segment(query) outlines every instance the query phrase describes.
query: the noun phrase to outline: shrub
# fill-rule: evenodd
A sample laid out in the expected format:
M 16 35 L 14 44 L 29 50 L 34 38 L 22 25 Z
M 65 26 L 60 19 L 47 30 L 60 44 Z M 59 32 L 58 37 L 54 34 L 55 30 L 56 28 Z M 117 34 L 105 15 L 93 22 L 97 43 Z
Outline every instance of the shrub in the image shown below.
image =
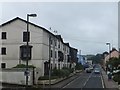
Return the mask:
M 26 65 L 24 64 L 19 64 L 14 67 L 12 68 L 26 68 Z M 28 68 L 34 68 L 36 67 L 32 65 L 28 65 Z
M 39 80 L 49 80 L 49 75 L 44 75 L 46 76 L 42 76 L 37 79 Z M 57 76 L 51 76 L 51 79 L 57 79 L 59 77 Z
M 64 76 L 67 77 L 70 75 L 70 71 L 66 69 L 65 71 L 64 69 Z
M 52 70 L 52 76 L 60 76 L 60 70 L 55 68 Z
M 72 72 L 73 74 L 74 68 L 68 68 L 68 70 L 71 74 Z
M 70 74 L 71 73 L 73 72 L 73 69 L 68 69 L 70 68 L 63 67 L 62 69 L 58 69 L 54 68 L 52 72 L 52 76 L 64 77 L 68 77 Z
M 81 64 L 77 63 L 75 67 L 76 70 L 82 70 L 83 68 L 83 66 Z
M 62 70 L 63 77 L 68 77 L 70 74 L 72 70 L 70 68 L 64 67 L 60 70 Z
M 113 77 L 113 79 L 116 83 L 117 81 L 119 85 L 120 83 L 120 73 L 115 74 Z

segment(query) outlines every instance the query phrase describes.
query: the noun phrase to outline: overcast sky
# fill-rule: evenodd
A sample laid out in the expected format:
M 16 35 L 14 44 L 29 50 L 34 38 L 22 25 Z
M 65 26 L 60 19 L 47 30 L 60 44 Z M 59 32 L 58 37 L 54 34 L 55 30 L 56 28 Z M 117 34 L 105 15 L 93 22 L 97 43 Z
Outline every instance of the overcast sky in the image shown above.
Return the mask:
M 2 16 L 1 20 L 2 20 L 0 23 L 3 23 L 12 19 L 16 17 L 19 17 L 26 20 L 26 14 L 29 13 L 36 13 L 38 17 L 34 18 L 30 18 L 30 21 L 45 28 L 49 30 L 50 26 L 52 29 L 51 33 L 52 32 L 55 30 L 59 33 L 56 33 L 62 35 L 63 39 L 65 42 L 69 42 L 71 46 L 77 48 L 77 49 L 82 51 L 82 54 L 90 54 L 103 53 L 104 51 L 108 51 L 108 47 L 106 44 L 106 42 L 110 42 L 113 47 L 118 48 L 118 3 L 116 2 L 25 2 L 13 2 L 9 3 L 2 3 Z

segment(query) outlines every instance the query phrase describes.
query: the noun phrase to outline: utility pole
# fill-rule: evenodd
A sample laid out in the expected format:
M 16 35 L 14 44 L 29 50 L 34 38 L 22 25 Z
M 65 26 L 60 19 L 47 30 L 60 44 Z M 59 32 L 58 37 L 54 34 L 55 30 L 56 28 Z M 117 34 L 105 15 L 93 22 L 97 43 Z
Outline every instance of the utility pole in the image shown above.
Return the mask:
M 105 44 L 109 46 L 109 61 L 111 57 L 111 51 L 110 53 L 111 49 L 111 44 L 109 43 L 107 43 Z M 107 65 L 107 68 L 111 69 L 113 67 L 111 65 Z
M 79 50 L 79 55 L 80 61 L 81 63 L 81 50 Z
M 107 43 L 105 44 L 109 46 L 109 60 L 111 57 L 111 52 L 110 54 L 111 48 L 111 44 L 109 43 Z
M 30 35 L 29 30 L 29 17 L 36 17 L 38 15 L 34 14 L 27 14 L 27 35 L 26 48 L 27 53 L 26 54 L 26 72 L 25 70 L 26 76 L 26 89 L 28 86 L 28 73 L 29 75 L 28 66 L 29 54 L 30 54 L 29 51 L 29 38 L 30 40 L 29 33 Z
M 49 36 L 49 88 L 51 88 L 51 36 Z

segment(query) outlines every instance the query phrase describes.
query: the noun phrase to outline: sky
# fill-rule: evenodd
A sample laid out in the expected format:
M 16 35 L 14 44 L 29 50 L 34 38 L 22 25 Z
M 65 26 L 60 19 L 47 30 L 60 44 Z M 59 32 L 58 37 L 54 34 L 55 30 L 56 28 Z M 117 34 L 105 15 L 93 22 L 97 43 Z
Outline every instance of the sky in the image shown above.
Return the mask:
M 82 54 L 93 54 L 102 53 L 106 51 L 108 51 L 108 47 L 106 44 L 106 42 L 110 42 L 112 47 L 118 48 L 118 2 L 89 2 L 85 1 L 87 2 L 2 2 L 0 3 L 0 7 L 2 7 L 2 9 L 0 9 L 0 17 L 1 15 L 0 24 L 1 24 L 12 19 L 16 17 L 19 17 L 26 20 L 26 15 L 30 13 L 36 13 L 38 17 L 34 18 L 30 18 L 30 22 L 34 23 L 47 29 L 55 34 L 61 35 L 65 43 L 69 42 L 71 46 L 79 50 L 81 50 Z M 57 31 L 57 33 L 54 33 L 54 31 Z M 49 29 L 51 26 L 51 30 Z

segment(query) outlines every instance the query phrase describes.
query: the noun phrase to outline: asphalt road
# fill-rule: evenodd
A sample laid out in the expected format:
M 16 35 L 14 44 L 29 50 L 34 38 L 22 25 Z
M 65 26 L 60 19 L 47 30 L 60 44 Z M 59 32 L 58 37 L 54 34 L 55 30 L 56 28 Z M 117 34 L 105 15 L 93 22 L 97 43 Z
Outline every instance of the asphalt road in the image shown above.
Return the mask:
M 76 79 L 69 83 L 65 86 L 62 88 L 82 88 L 80 89 L 87 88 L 104 88 L 102 77 L 102 75 L 100 74 L 95 74 L 92 70 L 92 73 L 88 73 L 84 72 L 77 78 Z M 98 65 L 96 67 L 102 68 Z
M 96 89 L 100 88 L 104 88 L 102 77 L 102 75 L 100 74 L 95 74 L 92 70 L 92 73 L 88 73 L 84 72 L 76 74 L 75 76 L 71 77 L 71 79 L 67 79 L 57 84 L 51 86 L 51 88 L 64 88 L 62 89 L 68 88 L 72 88 L 72 89 L 76 88 L 77 90 L 77 88 L 83 90 L 87 88 L 96 88 Z M 96 67 L 100 67 L 98 64 Z M 46 88 L 49 88 L 49 86 L 46 86 Z M 8 85 L 7 87 L 9 88 Z M 22 90 L 24 90 L 23 88 Z

